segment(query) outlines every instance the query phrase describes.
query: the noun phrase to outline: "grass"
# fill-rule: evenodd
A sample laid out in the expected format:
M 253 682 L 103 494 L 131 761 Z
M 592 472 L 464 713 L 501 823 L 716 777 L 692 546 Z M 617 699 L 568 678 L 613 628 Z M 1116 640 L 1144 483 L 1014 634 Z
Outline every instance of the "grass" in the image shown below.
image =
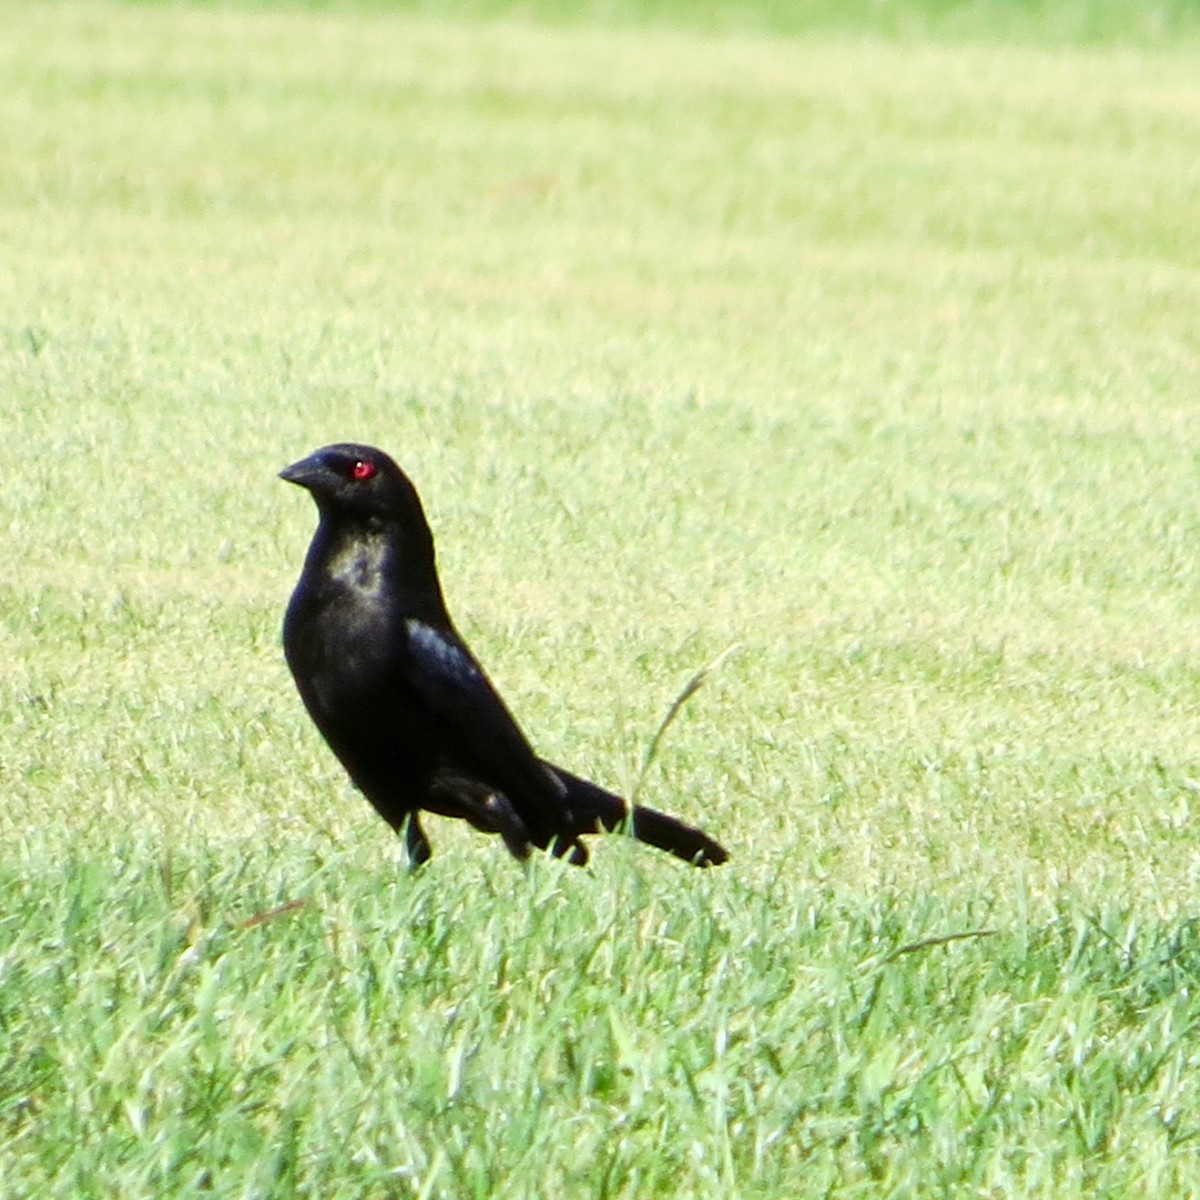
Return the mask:
M 0 147 L 0 501 L 9 569 L 0 583 L 0 1190 L 6 1196 L 1023 1196 L 1196 1194 L 1196 716 L 1200 685 L 1196 382 L 1200 263 L 1193 227 L 1200 103 L 1195 47 L 908 41 L 394 13 L 66 4 L 6 8 Z M 670 723 L 639 797 L 703 823 L 733 849 L 730 867 L 699 876 L 612 838 L 583 873 L 540 861 L 523 874 L 491 840 L 436 824 L 434 863 L 415 879 L 304 719 L 279 656 L 278 623 L 314 514 L 273 472 L 320 443 L 350 437 L 379 442 L 412 472 L 434 520 L 451 608 L 540 748 L 553 758 L 629 790 L 674 696 L 730 643 L 741 644 Z
M 1200 33 L 1200 3 L 1196 0 L 658 0 L 652 5 L 643 0 L 321 0 L 193 0 L 203 5 L 343 12 L 382 11 L 472 19 L 504 17 L 564 25 L 598 24 L 628 28 L 673 26 L 707 32 L 809 34 L 816 32 L 892 38 L 981 38 L 1041 44 L 1110 44 L 1131 41 L 1164 44 Z M 144 3 L 161 4 L 165 0 L 139 0 Z
M 384 876 L 339 854 L 288 846 L 288 854 L 198 857 L 183 867 L 132 853 L 101 865 L 74 860 L 61 866 L 56 889 L 6 871 L 5 912 L 20 912 L 25 953 L 8 953 L 5 995 L 27 997 L 15 1020 L 24 1053 L 6 1066 L 6 1186 L 10 1195 L 467 1195 L 776 1195 L 789 1192 L 918 1194 L 1191 1194 L 1197 1168 L 1193 1034 L 1198 943 L 1194 924 L 1148 928 L 1122 915 L 1071 915 L 950 946 L 900 944 L 917 922 L 948 918 L 938 902 L 779 905 L 777 892 L 705 880 L 686 888 L 641 875 L 622 854 L 622 871 L 598 881 L 539 864 L 516 890 L 489 865 L 460 863 L 454 878 Z M 248 924 L 247 910 L 305 890 L 310 903 Z

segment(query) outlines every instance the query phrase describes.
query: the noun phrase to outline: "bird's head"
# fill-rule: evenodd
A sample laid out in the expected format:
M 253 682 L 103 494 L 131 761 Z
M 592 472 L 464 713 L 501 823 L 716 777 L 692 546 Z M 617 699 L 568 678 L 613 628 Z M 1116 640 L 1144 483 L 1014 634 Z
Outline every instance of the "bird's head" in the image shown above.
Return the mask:
M 412 519 L 415 514 L 424 525 L 420 502 L 412 483 L 395 462 L 383 451 L 367 445 L 352 443 L 339 443 L 326 446 L 281 471 L 279 477 L 309 490 L 322 513 L 336 516 Z

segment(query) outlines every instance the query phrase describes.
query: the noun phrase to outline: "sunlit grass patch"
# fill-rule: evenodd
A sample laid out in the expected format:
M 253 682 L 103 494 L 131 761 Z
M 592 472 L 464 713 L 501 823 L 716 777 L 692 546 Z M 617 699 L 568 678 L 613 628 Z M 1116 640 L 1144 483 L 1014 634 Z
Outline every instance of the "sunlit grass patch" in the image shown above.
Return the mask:
M 1192 47 L 844 36 L 767 37 L 750 26 L 471 20 L 385 9 L 10 5 L 0 49 L 0 207 L 6 282 L 0 290 L 0 495 L 6 566 L 0 592 L 0 1191 L 6 1196 L 381 1196 L 1187 1195 L 1195 1190 L 1194 1039 L 1198 654 L 1195 158 L 1200 76 Z M 700 874 L 610 837 L 585 873 L 538 861 L 524 874 L 491 839 L 432 820 L 435 861 L 417 878 L 304 718 L 279 652 L 278 625 L 314 516 L 274 472 L 316 446 L 342 437 L 378 442 L 408 469 L 428 504 L 450 607 L 537 746 L 553 759 L 704 825 L 733 851 L 728 867 Z M 678 711 L 642 774 L 659 722 L 696 672 L 735 642 L 739 648 Z

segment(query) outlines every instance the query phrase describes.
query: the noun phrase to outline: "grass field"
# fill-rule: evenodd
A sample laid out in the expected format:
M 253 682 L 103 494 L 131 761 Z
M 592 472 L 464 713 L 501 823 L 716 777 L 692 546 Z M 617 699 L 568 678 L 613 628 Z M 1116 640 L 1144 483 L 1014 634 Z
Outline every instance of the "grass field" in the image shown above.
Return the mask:
M 691 28 L 402 12 L 64 3 L 6 6 L 0 49 L 0 496 L 6 564 L 0 587 L 0 1193 L 6 1197 L 834 1197 L 1200 1196 L 1199 787 L 1200 43 L 859 36 L 848 30 L 785 36 L 698 18 Z M 273 473 L 318 444 L 349 437 L 393 451 L 424 492 L 452 611 L 546 756 L 703 824 L 732 848 L 729 867 L 701 874 L 611 838 L 584 873 L 539 860 L 523 873 L 496 840 L 434 824 L 435 861 L 416 878 L 306 721 L 279 654 L 278 623 L 314 521 L 310 503 Z M 640 765 L 663 712 L 695 670 L 739 646 L 681 712 L 643 778 Z

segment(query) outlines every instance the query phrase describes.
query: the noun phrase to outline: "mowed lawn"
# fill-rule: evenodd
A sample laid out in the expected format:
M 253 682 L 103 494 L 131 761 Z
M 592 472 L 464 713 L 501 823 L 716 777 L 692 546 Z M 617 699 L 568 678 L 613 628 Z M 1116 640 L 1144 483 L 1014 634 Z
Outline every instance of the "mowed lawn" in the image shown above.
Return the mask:
M 0 46 L 0 688 L 0 1193 L 7 1197 L 391 1197 L 1184 1196 L 1200 1194 L 1200 566 L 1200 49 L 943 40 L 424 17 L 373 11 L 67 4 L 6 4 Z M 497 840 L 431 821 L 436 858 L 417 878 L 304 718 L 279 652 L 278 623 L 315 520 L 311 503 L 274 472 L 323 442 L 354 438 L 388 448 L 417 481 L 435 529 L 450 609 L 544 754 L 706 827 L 733 851 L 730 865 L 704 874 L 611 837 L 584 872 L 541 860 L 522 871 Z M 691 676 L 735 647 L 684 706 L 645 765 L 657 725 Z

